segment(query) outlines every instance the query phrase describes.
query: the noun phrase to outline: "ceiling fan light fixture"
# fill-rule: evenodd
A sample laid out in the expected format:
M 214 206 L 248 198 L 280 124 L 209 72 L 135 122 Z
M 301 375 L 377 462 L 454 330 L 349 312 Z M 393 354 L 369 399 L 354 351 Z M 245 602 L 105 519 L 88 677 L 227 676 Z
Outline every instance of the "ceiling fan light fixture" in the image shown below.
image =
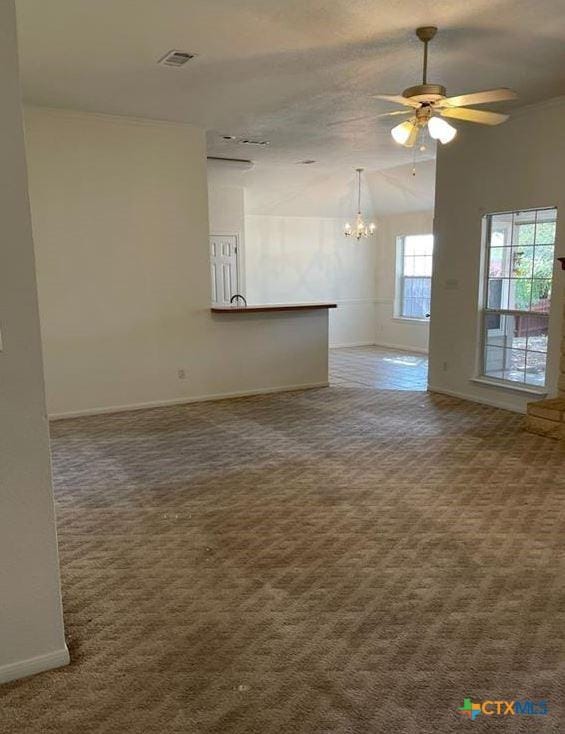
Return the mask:
M 430 135 L 433 139 L 439 140 L 443 144 L 448 143 L 454 139 L 457 133 L 457 129 L 451 125 L 445 120 L 436 116 L 432 116 L 428 122 L 428 128 Z
M 394 141 L 401 145 L 405 145 L 409 138 L 414 124 L 412 121 L 405 121 L 391 129 L 391 136 L 393 137 Z
M 516 99 L 516 93 L 507 88 L 491 89 L 448 97 L 445 86 L 428 82 L 428 45 L 437 33 L 437 26 L 424 26 L 416 29 L 416 35 L 424 45 L 422 76 L 422 83 L 406 88 L 401 95 L 387 94 L 372 95 L 376 98 L 401 105 L 402 109 L 379 115 L 379 117 L 409 114 L 415 115 L 409 121 L 399 124 L 391 130 L 394 141 L 408 148 L 412 148 L 418 143 L 419 133 L 427 127 L 432 138 L 446 144 L 453 140 L 457 134 L 457 129 L 447 123 L 443 117 L 453 118 L 468 122 L 487 125 L 498 125 L 508 120 L 508 114 L 475 109 L 470 105 L 480 105 L 492 102 L 499 102 Z

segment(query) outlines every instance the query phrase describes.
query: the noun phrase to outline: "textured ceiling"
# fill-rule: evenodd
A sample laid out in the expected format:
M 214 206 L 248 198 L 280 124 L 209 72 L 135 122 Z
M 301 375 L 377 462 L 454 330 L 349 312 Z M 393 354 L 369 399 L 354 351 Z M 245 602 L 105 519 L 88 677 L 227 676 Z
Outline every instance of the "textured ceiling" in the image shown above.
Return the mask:
M 420 80 L 422 46 L 412 33 L 417 24 L 439 24 L 441 32 L 431 47 L 430 80 L 444 83 L 452 94 L 510 85 L 519 93 L 521 105 L 565 93 L 565 18 L 563 0 L 385 0 L 146 0 L 17 0 L 22 74 L 26 101 L 35 103 L 93 111 L 190 122 L 208 130 L 209 152 L 224 157 L 249 157 L 268 166 L 293 164 L 303 159 L 314 159 L 324 166 L 342 170 L 360 165 L 373 170 L 409 164 L 411 154 L 393 143 L 388 133 L 392 121 L 372 119 L 337 127 L 327 124 L 356 115 L 378 113 L 392 108 L 370 97 L 374 92 L 395 93 Z M 155 65 L 156 60 L 173 47 L 196 52 L 199 57 L 180 70 Z M 250 148 L 221 140 L 221 134 L 270 139 L 268 148 Z

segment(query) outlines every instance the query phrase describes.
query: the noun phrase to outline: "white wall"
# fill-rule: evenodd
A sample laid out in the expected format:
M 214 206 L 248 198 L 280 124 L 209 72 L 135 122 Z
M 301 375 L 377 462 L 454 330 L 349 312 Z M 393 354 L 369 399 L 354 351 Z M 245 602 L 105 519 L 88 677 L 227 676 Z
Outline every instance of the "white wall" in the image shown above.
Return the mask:
M 266 317 L 211 316 L 205 135 L 189 126 L 32 108 L 25 114 L 33 224 L 35 237 L 49 414 L 59 415 L 243 393 L 327 382 L 327 314 L 282 314 Z M 188 379 L 179 379 L 179 370 L 184 370 Z
M 68 663 L 63 630 L 59 577 L 44 390 L 32 238 L 27 187 L 19 90 L 14 3 L 8 1 L 0 4 L 0 86 L 2 101 L 0 108 L 0 220 L 2 224 L 2 241 L 0 269 L 0 326 L 2 330 L 3 347 L 0 356 L 0 682 Z
M 375 309 L 375 340 L 377 344 L 422 352 L 428 352 L 429 323 L 396 318 L 394 311 L 394 304 L 396 292 L 396 242 L 399 235 L 426 234 L 433 232 L 433 210 L 418 212 L 410 212 L 379 218 L 379 226 L 377 234 L 376 290 L 377 298 Z
M 244 188 L 240 186 L 227 186 L 210 184 L 208 189 L 210 234 L 232 234 L 243 235 L 245 223 L 244 222 Z
M 330 345 L 374 344 L 376 288 L 375 280 L 376 237 L 358 242 L 343 235 L 344 220 L 328 218 L 249 215 L 246 219 L 246 263 L 247 295 L 249 303 L 336 302 L 339 308 L 330 312 Z
M 481 267 L 481 223 L 484 213 L 551 206 L 558 206 L 557 254 L 565 255 L 565 136 L 563 132 L 565 100 L 561 99 L 531 108 L 517 111 L 507 123 L 496 128 L 461 125 L 456 142 L 440 149 L 437 172 L 435 224 L 435 252 L 430 343 L 430 386 L 434 389 L 521 411 L 532 397 L 506 388 L 481 385 L 471 381 L 476 372 L 477 345 L 479 326 L 478 296 Z M 558 368 L 562 299 L 561 272 L 556 277 L 550 324 L 551 349 L 549 359 L 550 393 L 555 393 Z

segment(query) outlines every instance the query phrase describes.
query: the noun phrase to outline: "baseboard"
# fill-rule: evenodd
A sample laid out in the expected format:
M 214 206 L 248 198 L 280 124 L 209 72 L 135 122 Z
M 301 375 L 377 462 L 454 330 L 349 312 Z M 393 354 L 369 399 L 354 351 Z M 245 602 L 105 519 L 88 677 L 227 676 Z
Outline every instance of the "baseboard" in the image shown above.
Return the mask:
M 199 402 L 208 402 L 235 398 L 248 397 L 276 393 L 298 391 L 326 387 L 330 386 L 328 381 L 312 383 L 307 383 L 292 385 L 222 393 L 209 394 L 187 398 L 181 398 L 132 404 L 110 406 L 60 413 L 49 414 L 49 420 L 54 421 L 78 417 L 116 413 L 187 404 Z
M 501 401 L 495 399 L 485 398 L 480 398 L 475 395 L 449 390 L 428 385 L 428 392 L 445 395 L 480 404 L 488 405 L 489 407 L 493 407 L 521 414 L 525 414 L 526 410 L 517 406 L 509 406 Z
M 330 344 L 329 347 L 330 349 L 334 349 L 352 347 L 371 346 L 375 346 L 375 341 L 360 341 L 358 342 L 351 342 L 334 344 Z
M 0 667 L 0 684 L 26 677 L 49 670 L 68 665 L 70 661 L 70 657 L 66 645 L 63 649 L 43 655 L 39 656 Z
M 378 342 L 374 342 L 374 345 L 380 347 L 398 350 L 398 351 L 409 352 L 428 355 L 428 350 L 420 347 L 414 347 L 405 345 L 401 345 L 383 342 Z

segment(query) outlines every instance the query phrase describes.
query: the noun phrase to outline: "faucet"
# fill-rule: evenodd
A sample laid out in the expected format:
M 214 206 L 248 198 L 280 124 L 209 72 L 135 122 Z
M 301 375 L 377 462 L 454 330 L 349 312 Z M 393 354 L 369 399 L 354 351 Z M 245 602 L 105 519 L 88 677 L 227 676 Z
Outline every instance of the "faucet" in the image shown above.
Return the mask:
M 247 306 L 247 302 L 245 297 L 243 295 L 239 294 L 235 294 L 231 297 L 230 301 L 230 305 L 231 304 L 238 299 L 244 300 L 243 301 L 245 306 Z

